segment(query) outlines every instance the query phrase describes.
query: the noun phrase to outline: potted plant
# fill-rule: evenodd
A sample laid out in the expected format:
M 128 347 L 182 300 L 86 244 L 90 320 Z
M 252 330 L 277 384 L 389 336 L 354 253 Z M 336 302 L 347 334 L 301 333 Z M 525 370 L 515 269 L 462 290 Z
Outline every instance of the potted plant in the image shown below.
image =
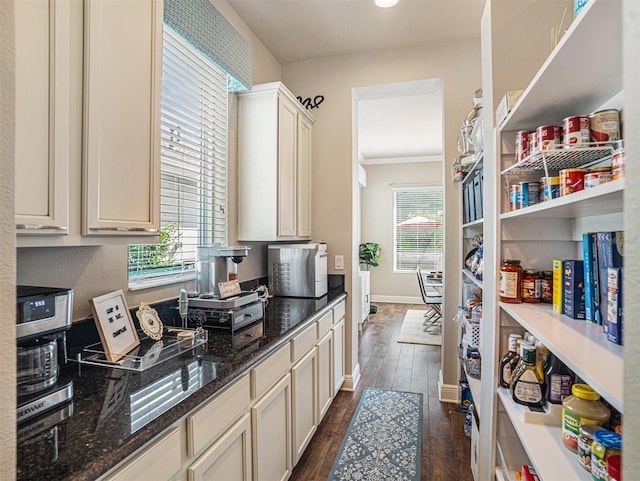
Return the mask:
M 359 257 L 360 263 L 366 264 L 366 268 L 368 271 L 371 267 L 375 267 L 379 266 L 379 261 L 381 258 L 381 248 L 379 244 L 371 242 L 361 243 L 359 246 Z

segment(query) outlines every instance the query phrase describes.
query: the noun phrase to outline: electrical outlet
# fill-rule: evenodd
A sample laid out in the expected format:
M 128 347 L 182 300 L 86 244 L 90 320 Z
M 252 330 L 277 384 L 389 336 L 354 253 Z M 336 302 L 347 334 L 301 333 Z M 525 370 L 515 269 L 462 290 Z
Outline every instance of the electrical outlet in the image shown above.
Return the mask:
M 335 270 L 343 270 L 344 268 L 344 256 L 342 255 L 335 255 L 334 258 L 334 266 Z

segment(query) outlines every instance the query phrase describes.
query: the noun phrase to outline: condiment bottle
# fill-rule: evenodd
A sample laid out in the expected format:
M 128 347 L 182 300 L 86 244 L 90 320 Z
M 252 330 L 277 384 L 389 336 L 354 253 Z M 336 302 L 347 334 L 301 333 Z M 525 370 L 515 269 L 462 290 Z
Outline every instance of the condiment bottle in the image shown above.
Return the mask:
M 618 434 L 614 432 L 606 430 L 602 430 L 594 433 L 594 440 L 592 444 L 591 469 L 591 475 L 593 480 L 598 481 L 607 481 L 607 458 L 612 455 L 617 455 L 621 453 L 622 443 L 622 437 Z
M 545 397 L 548 402 L 554 404 L 561 404 L 565 398 L 570 397 L 573 381 L 573 374 L 569 368 L 563 363 L 551 352 L 546 365 L 545 372 L 546 390 Z
M 563 400 L 562 421 L 562 433 L 563 443 L 566 448 L 574 452 L 577 452 L 579 430 L 582 425 L 589 424 L 604 425 L 609 419 L 611 412 L 600 400 L 599 394 L 586 384 L 574 384 L 572 387 L 572 395 Z
M 553 304 L 553 272 L 549 270 L 541 271 L 541 302 L 546 303 Z
M 541 278 L 537 271 L 530 269 L 525 269 L 522 273 L 522 301 L 529 303 L 537 303 L 541 302 Z
M 522 297 L 521 287 L 522 281 L 522 270 L 519 260 L 504 259 L 500 271 L 500 281 L 499 285 L 500 289 L 500 301 L 507 303 L 522 303 Z
M 592 445 L 594 438 L 594 434 L 596 431 L 605 429 L 600 426 L 592 424 L 588 424 L 580 427 L 579 432 L 577 449 L 579 465 L 591 473 L 591 465 Z
M 504 388 L 509 388 L 511 383 L 512 369 L 516 366 L 519 359 L 519 356 L 517 352 L 517 341 L 523 337 L 519 334 L 510 334 L 508 340 L 508 352 L 504 355 L 500 361 L 499 382 L 500 386 Z
M 512 377 L 511 386 L 511 394 L 514 401 L 520 404 L 533 407 L 542 407 L 544 404 L 544 377 L 540 375 L 535 365 L 536 353 L 536 347 L 529 343 L 520 344 L 522 349 L 521 359 L 515 372 Z

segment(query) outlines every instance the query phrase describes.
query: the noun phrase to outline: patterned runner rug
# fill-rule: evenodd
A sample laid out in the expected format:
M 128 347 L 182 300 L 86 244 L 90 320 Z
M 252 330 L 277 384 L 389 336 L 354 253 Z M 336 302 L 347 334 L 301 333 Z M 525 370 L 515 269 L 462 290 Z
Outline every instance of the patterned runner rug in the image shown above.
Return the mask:
M 421 447 L 422 443 L 423 397 L 421 393 L 404 392 L 372 388 L 365 388 L 329 474 L 328 481 L 358 480 L 363 481 L 419 481 L 421 476 Z

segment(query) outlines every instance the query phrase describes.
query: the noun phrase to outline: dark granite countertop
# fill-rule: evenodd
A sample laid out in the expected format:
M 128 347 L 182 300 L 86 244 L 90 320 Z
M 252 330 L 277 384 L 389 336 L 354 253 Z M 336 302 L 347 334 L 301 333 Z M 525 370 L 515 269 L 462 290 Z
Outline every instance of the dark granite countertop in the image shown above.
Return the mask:
M 62 370 L 61 376 L 73 382 L 73 403 L 18 426 L 17 479 L 21 481 L 33 480 L 42 481 L 81 481 L 94 480 L 193 410 L 293 336 L 313 319 L 317 313 L 335 305 L 346 296 L 342 288 L 329 291 L 328 295 L 318 299 L 270 298 L 265 311 L 263 335 L 242 347 L 236 347 L 237 343 L 228 331 L 208 329 L 209 339 L 207 343 L 141 372 L 71 363 Z

